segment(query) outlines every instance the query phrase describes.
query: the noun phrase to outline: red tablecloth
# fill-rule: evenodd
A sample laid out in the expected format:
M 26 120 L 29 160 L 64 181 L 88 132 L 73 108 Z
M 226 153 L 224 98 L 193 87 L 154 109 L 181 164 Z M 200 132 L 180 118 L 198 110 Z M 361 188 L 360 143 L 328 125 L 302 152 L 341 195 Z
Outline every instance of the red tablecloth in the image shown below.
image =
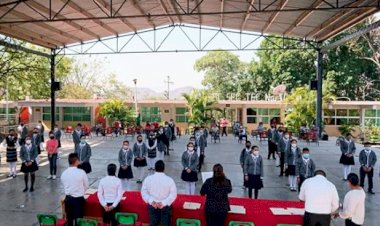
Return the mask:
M 226 225 L 230 220 L 243 221 L 250 221 L 254 222 L 255 226 L 275 226 L 280 223 L 287 224 L 298 224 L 302 225 L 303 217 L 298 215 L 284 216 L 273 215 L 269 208 L 273 207 L 284 208 L 288 207 L 295 208 L 304 208 L 304 204 L 302 202 L 290 201 L 268 200 L 256 200 L 245 198 L 238 198 L 232 197 L 229 199 L 231 205 L 240 205 L 244 206 L 246 210 L 246 214 L 234 214 L 228 213 L 226 221 Z M 206 225 L 205 218 L 204 207 L 205 197 L 197 195 L 185 195 L 179 194 L 173 205 L 173 210 L 172 214 L 173 224 L 174 226 L 176 218 L 190 218 L 201 219 L 202 225 Z M 149 223 L 149 218 L 147 204 L 142 199 L 140 192 L 127 192 L 123 194 L 126 199 L 121 201 L 120 206 L 120 212 L 132 212 L 138 214 L 138 221 L 145 223 Z M 101 218 L 102 216 L 102 209 L 100 205 L 96 194 L 89 196 L 86 202 L 85 211 L 85 216 Z M 185 201 L 190 202 L 197 202 L 202 204 L 200 209 L 196 210 L 187 210 L 182 208 Z

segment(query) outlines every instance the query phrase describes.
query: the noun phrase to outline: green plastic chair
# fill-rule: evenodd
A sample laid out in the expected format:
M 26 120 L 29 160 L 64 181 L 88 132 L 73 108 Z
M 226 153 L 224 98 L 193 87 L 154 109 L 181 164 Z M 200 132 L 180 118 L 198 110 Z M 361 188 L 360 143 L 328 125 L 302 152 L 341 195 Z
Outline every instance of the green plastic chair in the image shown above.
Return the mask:
M 88 219 L 78 218 L 77 221 L 78 226 L 97 226 L 98 224 L 96 220 Z
M 234 221 L 230 221 L 229 224 L 229 226 L 254 226 L 254 223 L 252 222 Z
M 182 218 L 178 218 L 176 221 L 176 225 L 179 226 L 201 226 L 201 221 L 197 219 L 190 219 Z
M 116 214 L 115 212 L 115 218 L 118 223 L 118 224 L 127 225 L 131 225 L 135 224 L 138 218 L 138 214 L 134 213 L 117 212 Z
M 40 226 L 41 225 L 47 226 L 50 225 L 55 226 L 57 223 L 57 216 L 53 214 L 37 214 L 37 218 Z

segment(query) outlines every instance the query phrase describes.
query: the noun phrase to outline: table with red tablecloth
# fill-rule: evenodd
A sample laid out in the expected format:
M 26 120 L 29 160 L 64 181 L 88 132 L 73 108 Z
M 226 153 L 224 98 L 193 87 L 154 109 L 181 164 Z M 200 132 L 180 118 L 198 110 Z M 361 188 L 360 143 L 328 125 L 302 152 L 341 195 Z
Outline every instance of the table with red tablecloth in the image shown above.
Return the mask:
M 304 208 L 303 202 L 293 201 L 269 200 L 258 200 L 243 198 L 229 197 L 230 205 L 237 205 L 244 206 L 246 210 L 246 214 L 236 214 L 230 213 L 227 215 L 226 224 L 231 220 L 240 221 L 250 221 L 254 222 L 255 226 L 275 226 L 278 224 L 298 224 L 302 225 L 303 217 L 299 215 L 274 215 L 270 209 L 271 207 L 280 208 Z M 175 225 L 175 220 L 178 218 L 192 218 L 201 220 L 202 225 L 206 225 L 204 207 L 205 197 L 197 195 L 187 195 L 179 194 L 172 206 L 172 225 Z M 143 200 L 140 192 L 125 192 L 123 196 L 125 198 L 120 203 L 120 212 L 130 212 L 138 214 L 138 221 L 145 223 L 149 223 L 149 217 L 147 204 Z M 102 208 L 99 203 L 96 193 L 89 196 L 86 201 L 85 208 L 85 217 L 102 218 Z M 194 202 L 201 203 L 200 209 L 192 210 L 184 209 L 182 205 L 186 202 Z

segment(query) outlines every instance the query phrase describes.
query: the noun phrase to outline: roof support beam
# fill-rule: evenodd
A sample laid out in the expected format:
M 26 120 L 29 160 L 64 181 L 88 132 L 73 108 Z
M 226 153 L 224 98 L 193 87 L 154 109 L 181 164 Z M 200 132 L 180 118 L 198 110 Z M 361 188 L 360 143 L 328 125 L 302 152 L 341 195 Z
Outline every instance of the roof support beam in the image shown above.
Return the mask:
M 251 12 L 253 8 L 253 3 L 254 5 L 255 0 L 251 0 L 251 3 L 250 1 L 249 6 L 245 14 L 245 17 L 241 26 L 240 30 L 243 31 L 245 28 L 247 22 L 251 14 Z
M 263 28 L 261 33 L 266 33 L 266 32 L 270 27 L 279 14 L 281 10 L 285 7 L 289 0 L 281 0 L 280 4 L 278 5 L 277 10 L 280 10 L 276 12 L 271 15 L 268 22 L 267 23 Z
M 82 9 L 82 8 L 72 1 L 69 1 L 67 5 L 79 13 L 85 16 L 86 17 L 90 17 L 88 18 L 94 17 L 93 15 L 85 10 Z M 109 32 L 114 35 L 118 35 L 118 33 L 112 28 L 106 24 L 104 23 L 99 19 L 95 19 L 92 21 L 102 27 Z M 64 0 L 60 0 L 63 1 L 65 4 Z
M 158 0 L 162 9 L 164 12 L 164 13 L 168 15 L 169 14 L 167 9 L 164 3 L 163 4 L 163 0 Z M 167 16 L 167 17 L 171 24 L 174 24 L 174 20 L 169 16 Z
M 221 8 L 220 13 L 221 11 L 220 18 L 220 22 L 219 27 L 222 28 L 223 26 L 223 21 L 224 13 L 223 15 L 224 10 L 225 0 L 221 0 Z
M 191 13 L 196 9 L 198 14 L 200 15 L 198 15 L 199 21 L 199 25 L 202 26 L 203 22 L 203 16 L 200 9 L 200 6 L 204 0 L 200 0 L 200 3 L 199 0 L 194 0 L 195 6 L 195 7 L 191 12 Z
M 50 56 L 51 55 L 40 51 L 34 50 L 18 45 L 6 42 L 2 40 L 0 40 L 0 45 L 5 47 L 13 49 L 17 51 L 22 51 L 26 53 L 34 54 L 40 56 L 49 58 Z
M 309 11 L 304 11 L 295 21 L 283 34 L 283 35 L 287 36 L 289 34 L 304 21 L 314 12 L 311 10 Z M 310 8 L 317 8 L 325 1 L 321 0 L 316 0 L 311 6 Z
M 107 1 L 101 0 L 93 0 L 98 3 L 98 7 L 101 7 L 106 10 L 110 9 L 110 12 L 114 12 L 117 11 L 113 8 L 114 7 L 106 2 Z M 137 31 L 136 27 L 132 24 L 126 19 L 124 18 L 120 18 L 119 20 L 132 30 L 135 32 Z M 117 12 L 113 15 L 111 15 L 112 17 L 115 16 L 120 16 L 122 15 L 118 12 Z
M 149 15 L 146 15 L 141 7 L 139 6 L 137 1 L 135 0 L 131 0 L 132 6 L 142 15 L 143 15 L 146 20 L 146 21 L 150 26 L 154 28 L 156 27 Z
M 173 3 L 173 0 L 165 0 L 170 4 L 168 4 L 172 11 L 176 13 L 177 15 L 176 14 L 177 20 L 180 22 L 178 23 L 182 23 L 182 20 L 180 16 L 179 17 L 179 12 L 178 10 Z

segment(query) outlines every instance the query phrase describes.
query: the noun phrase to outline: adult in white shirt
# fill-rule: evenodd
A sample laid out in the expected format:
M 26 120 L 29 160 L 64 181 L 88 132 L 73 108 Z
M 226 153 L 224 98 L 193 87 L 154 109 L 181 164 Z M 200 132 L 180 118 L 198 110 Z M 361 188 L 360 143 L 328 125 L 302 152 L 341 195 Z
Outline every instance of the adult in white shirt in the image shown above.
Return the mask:
M 166 226 L 170 226 L 171 222 L 171 206 L 177 196 L 177 189 L 173 179 L 168 176 L 164 173 L 165 166 L 164 161 L 160 160 L 155 163 L 155 170 L 156 172 L 152 175 L 147 177 L 143 182 L 141 191 L 143 200 L 148 203 L 148 207 L 150 222 L 150 226 L 159 226 L 157 225 Z
M 103 208 L 103 223 L 110 224 L 111 222 L 111 226 L 118 226 L 115 218 L 115 213 L 118 212 L 119 204 L 121 200 L 123 195 L 123 191 L 122 184 L 120 179 L 116 177 L 116 165 L 111 163 L 107 167 L 108 176 L 101 179 L 98 186 L 98 190 L 97 194 L 100 203 Z
M 80 164 L 78 156 L 76 153 L 71 153 L 68 158 L 69 168 L 64 171 L 61 176 L 61 180 L 63 184 L 64 188 L 65 195 L 66 195 L 64 203 L 65 203 L 65 209 L 68 226 L 73 226 L 73 225 L 77 226 L 76 220 L 79 218 L 83 218 L 84 214 L 84 206 L 85 202 L 84 195 L 86 190 L 88 189 L 89 185 L 88 179 L 86 173 L 81 169 L 77 168 Z
M 345 196 L 343 204 L 343 209 L 339 212 L 339 216 L 345 220 L 345 226 L 359 226 L 364 223 L 365 211 L 365 193 L 363 189 L 359 184 L 359 179 L 358 175 L 354 173 L 350 173 L 347 178 L 348 180 L 348 185 L 350 190 Z
M 331 222 L 331 214 L 337 210 L 339 206 L 339 198 L 337 190 L 334 184 L 327 180 L 325 172 L 321 170 L 317 170 L 314 177 L 308 179 L 302 184 L 301 189 L 299 196 L 299 199 L 305 202 L 304 226 L 330 226 Z

